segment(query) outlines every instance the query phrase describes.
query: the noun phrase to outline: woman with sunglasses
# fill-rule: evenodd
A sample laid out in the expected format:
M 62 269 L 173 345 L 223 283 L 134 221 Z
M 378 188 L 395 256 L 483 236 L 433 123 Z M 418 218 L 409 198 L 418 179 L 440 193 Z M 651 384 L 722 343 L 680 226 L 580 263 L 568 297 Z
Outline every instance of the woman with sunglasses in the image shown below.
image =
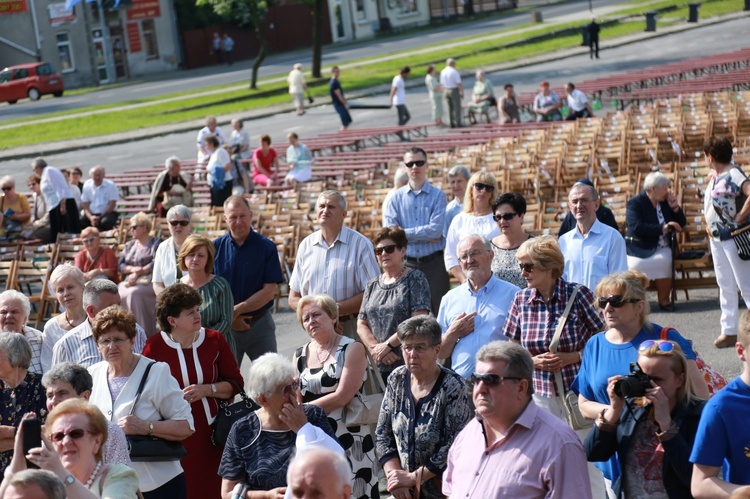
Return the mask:
M 74 260 L 75 266 L 82 271 L 86 282 L 98 278 L 108 279 L 117 284 L 119 281 L 117 257 L 111 247 L 100 245 L 100 233 L 97 227 L 89 226 L 81 231 L 80 238 L 84 246 L 76 255 Z
M 526 202 L 523 196 L 517 193 L 508 192 L 499 196 L 492 204 L 493 217 L 501 233 L 492 239 L 493 258 L 491 267 L 494 274 L 499 278 L 515 285 L 522 289 L 528 285 L 522 275 L 519 265 L 520 263 L 516 255 L 518 249 L 522 243 L 533 237 L 523 230 L 523 220 L 526 210 Z
M 595 335 L 589 340 L 583 353 L 583 362 L 572 387 L 579 396 L 579 408 L 584 417 L 594 420 L 610 402 L 607 390 L 610 378 L 619 375 L 627 375 L 630 371 L 630 364 L 638 358 L 638 346 L 646 340 L 660 338 L 662 327 L 648 321 L 649 306 L 646 300 L 646 290 L 650 280 L 636 269 L 604 277 L 597 286 L 598 306 L 602 311 L 606 326 L 605 331 Z M 708 388 L 695 362 L 696 356 L 689 341 L 671 328 L 666 333 L 666 339 L 678 343 L 687 360 L 687 373 L 696 394 L 702 398 L 708 398 Z M 608 462 L 596 463 L 606 480 L 614 484 L 620 475 L 620 464 L 615 455 Z
M 636 381 L 631 377 L 624 381 L 621 375 L 612 376 L 607 381 L 608 405 L 600 411 L 594 428 L 584 443 L 589 461 L 606 461 L 616 454 L 622 466 L 622 475 L 613 487 L 617 497 L 624 493 L 624 497 L 668 497 L 674 499 L 692 498 L 691 485 L 693 466 L 689 459 L 705 401 L 697 397 L 693 390 L 686 358 L 677 342 L 656 339 L 643 341 L 638 348 L 637 367 L 643 378 Z
M 365 288 L 357 324 L 357 333 L 377 364 L 384 382 L 394 369 L 404 364 L 396 331 L 399 324 L 410 317 L 429 313 L 431 300 L 429 285 L 425 274 L 419 270 L 405 267 L 405 259 L 407 238 L 404 230 L 397 226 L 382 228 L 375 236 L 374 243 L 376 257 L 383 273 L 369 282 Z
M 327 295 L 304 296 L 298 303 L 297 316 L 300 323 L 311 338 L 311 342 L 296 350 L 293 360 L 299 378 L 302 401 L 322 408 L 328 415 L 329 421 L 344 449 L 352 467 L 355 477 L 352 498 L 378 498 L 377 462 L 369 424 L 347 428 L 343 420 L 343 409 L 361 389 L 366 378 L 367 359 L 363 345 L 359 342 L 336 333 L 335 326 L 338 318 L 337 303 Z
M 492 205 L 497 191 L 497 181 L 494 175 L 488 172 L 480 171 L 471 176 L 468 183 L 463 206 L 463 211 L 454 218 L 448 230 L 444 255 L 446 270 L 461 283 L 465 282 L 466 278 L 461 269 L 458 258 L 457 251 L 458 244 L 464 236 L 471 234 L 478 234 L 490 239 L 500 234 L 500 230 L 496 224 L 493 217 Z
M 41 437 L 43 446 L 30 449 L 24 453 L 24 425 L 20 426 L 15 439 L 13 459 L 5 474 L 5 479 L 0 487 L 0 497 L 4 497 L 5 490 L 13 475 L 27 469 L 27 460 L 41 469 L 53 472 L 65 486 L 66 498 L 73 499 L 114 498 L 137 499 L 138 477 L 133 469 L 123 464 L 103 464 L 103 445 L 109 435 L 106 418 L 98 408 L 80 399 L 71 399 L 61 403 L 52 410 L 48 416 Z M 36 416 L 30 412 L 24 419 Z
M 170 237 L 157 247 L 154 263 L 152 281 L 154 292 L 157 296 L 168 286 L 178 281 L 183 275 L 176 258 L 184 242 L 192 231 L 192 212 L 186 205 L 176 205 L 168 210 L 166 216 Z
M 0 189 L 2 189 L 2 195 L 0 198 L 0 238 L 17 237 L 21 235 L 24 226 L 28 223 L 31 218 L 31 209 L 28 200 L 25 195 L 20 195 L 16 192 L 15 181 L 9 176 L 5 176 L 0 179 Z

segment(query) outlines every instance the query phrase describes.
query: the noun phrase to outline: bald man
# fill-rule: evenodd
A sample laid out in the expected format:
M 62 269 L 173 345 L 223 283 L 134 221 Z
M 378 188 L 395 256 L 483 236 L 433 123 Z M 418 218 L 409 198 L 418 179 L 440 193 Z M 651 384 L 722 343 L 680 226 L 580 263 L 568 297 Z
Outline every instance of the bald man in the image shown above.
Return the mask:
M 351 496 L 353 476 L 347 460 L 343 455 L 318 446 L 311 446 L 299 452 L 290 464 L 287 474 L 287 497 L 308 499 L 315 498 L 338 499 L 347 499 Z
M 105 231 L 113 229 L 117 223 L 119 214 L 116 210 L 117 202 L 119 198 L 119 192 L 117 187 L 114 182 L 105 178 L 106 172 L 102 166 L 96 165 L 89 172 L 90 177 L 84 184 L 81 197 L 83 215 L 81 218 L 81 228 L 92 226 L 97 228 L 101 231 Z

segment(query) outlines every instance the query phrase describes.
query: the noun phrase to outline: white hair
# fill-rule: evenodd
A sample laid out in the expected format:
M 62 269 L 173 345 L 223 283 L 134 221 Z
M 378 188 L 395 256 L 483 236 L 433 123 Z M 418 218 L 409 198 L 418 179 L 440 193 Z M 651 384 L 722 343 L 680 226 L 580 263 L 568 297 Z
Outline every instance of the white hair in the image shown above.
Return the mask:
M 314 444 L 300 449 L 290 463 L 287 473 L 287 485 L 291 482 L 293 468 L 297 462 L 318 455 L 326 462 L 332 465 L 335 477 L 339 480 L 336 489 L 339 492 L 343 491 L 344 487 L 353 483 L 354 478 L 349 463 L 344 455 L 319 445 Z
M 82 287 L 85 286 L 85 278 L 81 270 L 69 263 L 65 263 L 57 266 L 52 273 L 49 280 L 53 288 L 57 286 L 64 279 L 69 277 Z
M 250 368 L 247 379 L 247 393 L 253 400 L 258 401 L 258 396 L 273 391 L 278 385 L 295 376 L 296 371 L 291 361 L 282 355 L 277 353 L 266 353 L 254 361 Z
M 0 295 L 0 305 L 8 301 L 20 301 L 24 312 L 24 316 L 28 319 L 30 312 L 31 308 L 29 298 L 22 293 L 18 291 L 13 289 L 3 291 Z
M 180 159 L 177 155 L 172 155 L 165 160 L 165 167 L 166 169 L 170 169 L 173 165 L 175 162 L 179 164 L 180 163 Z
M 346 212 L 347 208 L 347 203 L 346 199 L 340 192 L 333 190 L 327 190 L 320 193 L 317 200 L 317 205 L 321 199 L 337 199 L 339 208 Z
M 484 236 L 480 234 L 476 233 L 472 233 L 465 236 L 461 238 L 457 246 L 457 248 L 461 247 L 464 243 L 475 239 L 480 240 L 487 250 L 493 250 L 490 241 Z
M 651 172 L 645 177 L 643 184 L 643 190 L 648 191 L 654 188 L 660 188 L 671 183 L 670 179 L 661 172 Z
M 408 183 L 408 172 L 404 168 L 400 167 L 395 171 L 394 177 L 394 188 L 398 188 L 403 186 Z

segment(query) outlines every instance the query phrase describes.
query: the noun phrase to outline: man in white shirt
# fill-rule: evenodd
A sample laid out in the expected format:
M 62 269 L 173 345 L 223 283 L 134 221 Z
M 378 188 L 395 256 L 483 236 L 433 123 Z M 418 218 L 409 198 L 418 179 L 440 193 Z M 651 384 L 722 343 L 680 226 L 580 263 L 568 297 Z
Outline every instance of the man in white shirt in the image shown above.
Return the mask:
M 576 89 L 574 83 L 570 82 L 566 86 L 566 91 L 568 106 L 568 113 L 565 119 L 571 121 L 573 121 L 579 118 L 587 118 L 593 116 L 593 111 L 585 93 L 580 90 Z
M 391 107 L 395 106 L 398 114 L 398 125 L 401 126 L 406 124 L 411 118 L 410 114 L 405 103 L 405 80 L 408 76 L 410 72 L 410 68 L 406 66 L 401 69 L 400 73 L 393 78 L 389 99 L 391 102 Z
M 105 169 L 98 165 L 90 169 L 90 177 L 84 184 L 81 198 L 83 215 L 81 218 L 81 228 L 92 226 L 97 228 L 101 231 L 111 230 L 117 224 L 119 213 L 115 210 L 119 196 L 118 189 L 114 182 L 105 178 Z
M 445 89 L 445 93 L 448 104 L 450 121 L 451 128 L 461 127 L 461 104 L 464 94 L 460 74 L 455 68 L 456 61 L 452 58 L 446 59 L 446 67 L 440 72 L 440 83 Z
M 223 131 L 217 125 L 217 121 L 215 116 L 208 116 L 206 119 L 206 126 L 200 130 L 197 136 L 197 141 L 198 155 L 197 159 L 198 163 L 206 163 L 208 160 L 211 154 L 205 147 L 204 140 L 208 135 L 214 135 L 218 140 L 221 147 L 226 141 L 226 137 Z

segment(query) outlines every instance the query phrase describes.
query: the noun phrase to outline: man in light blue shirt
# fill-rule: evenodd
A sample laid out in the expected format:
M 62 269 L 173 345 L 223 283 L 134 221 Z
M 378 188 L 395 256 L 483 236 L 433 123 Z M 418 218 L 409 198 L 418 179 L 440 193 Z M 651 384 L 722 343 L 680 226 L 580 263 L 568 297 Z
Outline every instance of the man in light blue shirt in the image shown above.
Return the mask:
M 508 311 L 516 293 L 520 288 L 496 277 L 491 270 L 493 254 L 489 241 L 481 235 L 472 234 L 463 238 L 458 244 L 458 255 L 461 268 L 467 278 L 466 282 L 448 292 L 442 300 L 438 316 L 438 321 L 443 331 L 443 337 L 438 356 L 443 359 L 451 356 L 452 369 L 468 381 L 475 368 L 475 356 L 481 347 L 492 341 L 505 341 L 509 339 L 502 333 Z
M 560 237 L 559 244 L 565 259 L 565 269 L 563 277 L 566 281 L 582 284 L 593 291 L 602 278 L 610 274 L 627 270 L 627 263 L 625 241 L 619 232 L 597 220 L 596 212 L 601 202 L 596 189 L 584 183 L 575 183 L 569 194 L 569 207 L 576 220 L 576 228 Z
M 467 187 L 471 174 L 468 168 L 462 165 L 456 165 L 449 170 L 448 177 L 454 198 L 447 204 L 446 208 L 445 223 L 443 232 L 443 236 L 447 237 L 448 230 L 453 219 L 457 215 L 463 211 L 463 203 Z
M 442 298 L 450 288 L 449 278 L 443 264 L 443 252 L 445 245 L 445 239 L 443 235 L 446 205 L 446 196 L 441 190 L 433 186 L 427 181 L 428 163 L 425 151 L 417 147 L 413 147 L 404 154 L 404 167 L 408 172 L 409 182 L 394 193 L 386 209 L 384 216 L 386 226 L 399 226 L 404 229 L 408 240 L 406 255 L 406 266 L 420 270 L 426 275 L 430 287 L 432 308 L 433 313 L 438 310 Z

